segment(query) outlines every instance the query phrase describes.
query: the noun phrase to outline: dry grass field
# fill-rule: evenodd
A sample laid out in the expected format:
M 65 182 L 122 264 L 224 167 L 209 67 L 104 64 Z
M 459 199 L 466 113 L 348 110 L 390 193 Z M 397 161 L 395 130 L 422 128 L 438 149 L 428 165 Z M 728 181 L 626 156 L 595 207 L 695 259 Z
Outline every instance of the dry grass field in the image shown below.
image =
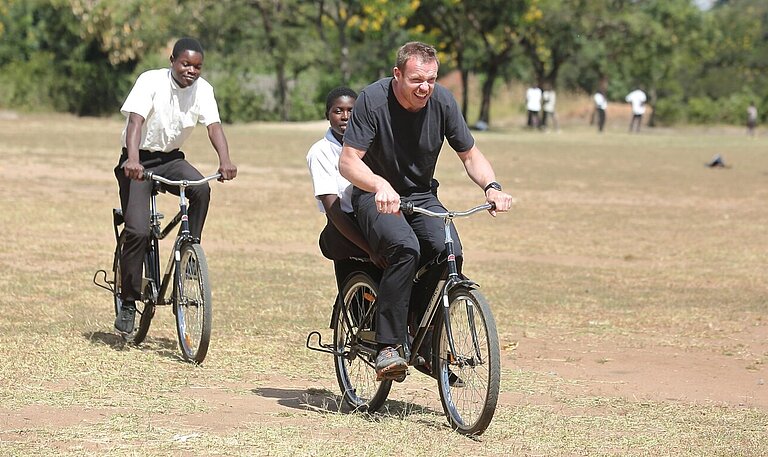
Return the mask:
M 144 345 L 127 347 L 114 335 L 111 296 L 91 283 L 95 270 L 110 267 L 113 244 L 110 211 L 119 202 L 112 169 L 117 159 L 122 120 L 45 115 L 0 117 L 0 455 L 268 455 L 272 456 L 495 455 L 567 456 L 578 455 L 762 456 L 768 448 L 768 251 L 766 247 L 768 184 L 768 137 L 746 138 L 741 130 L 657 130 L 631 136 L 616 124 L 601 136 L 586 127 L 567 126 L 559 135 L 528 132 L 517 127 L 475 134 L 479 145 L 494 164 L 500 181 L 519 200 L 511 213 L 458 221 L 466 256 L 465 272 L 478 282 L 496 314 L 502 348 L 502 393 L 493 423 L 478 440 L 461 436 L 448 429 L 434 382 L 417 372 L 393 388 L 385 410 L 373 416 L 341 413 L 331 357 L 305 349 L 307 332 L 326 329 L 334 290 L 331 265 L 315 246 L 324 218 L 316 211 L 304 158 L 308 147 L 324 133 L 325 123 L 232 125 L 225 127 L 240 174 L 235 181 L 213 184 L 213 201 L 203 240 L 212 277 L 214 325 L 211 348 L 202 367 L 181 362 L 170 308 L 159 308 Z M 471 184 L 448 149 L 438 167 L 442 201 L 459 210 L 480 203 L 483 193 Z M 204 173 L 216 171 L 216 157 L 200 127 L 187 145 L 188 156 Z M 718 152 L 730 167 L 712 170 L 703 165 Z M 168 215 L 176 201 L 165 197 Z

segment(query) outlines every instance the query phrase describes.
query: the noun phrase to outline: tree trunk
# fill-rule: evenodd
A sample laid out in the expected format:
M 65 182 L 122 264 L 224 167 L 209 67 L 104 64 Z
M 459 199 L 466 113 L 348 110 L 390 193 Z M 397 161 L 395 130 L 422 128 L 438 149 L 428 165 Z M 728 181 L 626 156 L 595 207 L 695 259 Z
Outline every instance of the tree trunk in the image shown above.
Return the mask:
M 655 88 L 651 88 L 648 94 L 649 96 L 648 105 L 651 109 L 651 112 L 647 122 L 647 127 L 656 127 L 655 119 L 656 113 L 655 107 L 655 103 L 657 99 L 657 92 Z
M 461 68 L 462 88 L 462 115 L 467 122 L 468 105 L 469 101 L 468 93 L 469 91 L 468 83 L 469 75 L 469 70 L 465 68 Z
M 494 62 L 487 67 L 486 75 L 486 79 L 483 84 L 482 89 L 482 97 L 479 120 L 490 126 L 490 108 L 493 89 L 495 81 L 498 75 L 499 70 L 498 65 Z

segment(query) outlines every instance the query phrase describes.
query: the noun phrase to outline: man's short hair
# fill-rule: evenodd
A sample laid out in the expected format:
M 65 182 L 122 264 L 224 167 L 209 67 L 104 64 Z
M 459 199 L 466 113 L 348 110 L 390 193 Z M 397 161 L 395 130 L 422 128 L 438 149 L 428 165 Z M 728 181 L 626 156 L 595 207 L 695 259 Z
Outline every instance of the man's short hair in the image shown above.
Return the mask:
M 175 59 L 182 53 L 186 51 L 192 51 L 200 53 L 202 55 L 204 55 L 202 46 L 199 41 L 193 38 L 185 37 L 178 40 L 174 45 L 171 57 Z
M 413 57 L 417 58 L 422 62 L 428 62 L 434 60 L 439 66 L 439 62 L 436 49 L 432 46 L 424 43 L 415 41 L 413 42 L 409 42 L 404 45 L 397 51 L 396 66 L 402 70 L 409 59 Z
M 358 94 L 353 90 L 347 87 L 337 87 L 331 90 L 328 94 L 326 98 L 326 111 L 325 109 L 326 118 L 328 118 L 329 112 L 334 101 L 340 97 L 347 96 L 356 99 Z

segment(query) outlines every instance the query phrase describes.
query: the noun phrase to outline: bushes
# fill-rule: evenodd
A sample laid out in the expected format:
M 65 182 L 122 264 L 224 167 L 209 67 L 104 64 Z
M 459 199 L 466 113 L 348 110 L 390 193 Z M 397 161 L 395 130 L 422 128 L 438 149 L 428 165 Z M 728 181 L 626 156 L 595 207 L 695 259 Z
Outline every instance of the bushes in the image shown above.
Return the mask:
M 746 123 L 746 110 L 751 100 L 755 102 L 761 119 L 765 118 L 765 111 L 768 107 L 762 99 L 755 96 L 748 90 L 717 99 L 706 97 L 693 97 L 686 101 L 670 99 L 661 99 L 656 104 L 656 114 L 660 122 L 668 125 L 683 122 L 698 124 L 726 124 L 737 125 Z

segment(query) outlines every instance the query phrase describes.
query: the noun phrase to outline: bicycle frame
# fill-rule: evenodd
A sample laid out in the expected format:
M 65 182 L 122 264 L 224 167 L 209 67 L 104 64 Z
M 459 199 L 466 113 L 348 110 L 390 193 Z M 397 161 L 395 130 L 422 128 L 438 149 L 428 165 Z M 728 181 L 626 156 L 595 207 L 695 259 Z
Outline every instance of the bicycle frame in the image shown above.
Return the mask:
M 401 202 L 401 211 L 406 214 L 419 213 L 431 217 L 441 218 L 444 222 L 445 248 L 447 267 L 447 278 L 438 280 L 426 310 L 421 320 L 412 345 L 410 349 L 409 365 L 417 364 L 419 360 L 418 350 L 424 342 L 424 339 L 428 332 L 430 324 L 433 322 L 438 309 L 438 303 L 442 303 L 446 333 L 451 354 L 457 354 L 450 323 L 448 295 L 453 288 L 460 285 L 475 289 L 479 286 L 474 282 L 460 277 L 457 266 L 453 239 L 450 231 L 454 219 L 458 217 L 466 217 L 483 210 L 491 210 L 494 206 L 490 202 L 462 212 L 449 211 L 439 213 L 414 206 L 412 202 Z M 473 344 L 478 360 L 482 363 L 476 328 L 474 326 L 473 311 L 471 307 L 467 310 L 471 327 Z M 418 281 L 427 271 L 441 260 L 437 257 L 417 271 L 414 282 Z
M 454 219 L 460 217 L 466 217 L 480 211 L 493 209 L 494 205 L 490 202 L 465 211 L 450 211 L 438 213 L 414 206 L 412 202 L 401 202 L 401 211 L 405 214 L 421 213 L 427 216 L 440 218 L 444 219 L 445 254 L 437 256 L 419 269 L 414 278 L 414 283 L 418 282 L 427 272 L 442 262 L 447 262 L 447 276 L 438 280 L 430 298 L 425 312 L 420 321 L 410 349 L 410 354 L 405 354 L 410 366 L 425 364 L 418 351 L 429 331 L 429 326 L 433 323 L 440 305 L 443 309 L 445 316 L 446 334 L 451 354 L 457 354 L 451 328 L 449 313 L 449 294 L 452 289 L 460 285 L 473 289 L 479 287 L 476 283 L 468 279 L 464 279 L 459 275 L 451 229 Z M 318 331 L 313 331 L 307 337 L 306 348 L 320 352 L 325 352 L 340 356 L 354 358 L 356 354 L 338 353 L 333 344 L 324 344 Z M 374 332 L 362 332 L 355 335 L 355 342 L 351 345 L 361 351 L 368 349 L 375 356 L 376 341 Z M 474 313 L 471 307 L 467 309 L 469 319 L 473 343 L 478 363 L 483 363 L 477 335 L 477 331 L 474 327 Z M 311 340 L 313 336 L 317 336 L 317 346 L 311 346 Z M 352 322 L 346 322 L 349 327 L 353 327 Z
M 144 179 L 154 181 L 153 186 L 159 186 L 153 189 L 150 201 L 150 213 L 151 241 L 148 251 L 150 271 L 149 277 L 151 290 L 149 298 L 154 305 L 163 305 L 168 304 L 173 300 L 166 300 L 168 289 L 171 283 L 171 279 L 174 269 L 178 268 L 180 261 L 180 246 L 187 241 L 200 242 L 192 237 L 189 230 L 188 213 L 188 206 L 185 191 L 186 187 L 200 185 L 212 180 L 220 178 L 221 174 L 215 174 L 195 181 L 185 180 L 171 180 L 155 175 L 150 171 L 145 171 Z M 156 196 L 161 189 L 158 183 L 179 187 L 179 211 L 169 223 L 163 228 L 160 222 L 163 216 L 157 209 Z M 165 238 L 181 222 L 181 228 L 175 241 L 161 281 L 160 275 L 159 252 L 159 241 Z M 147 288 L 142 287 L 142 296 Z

